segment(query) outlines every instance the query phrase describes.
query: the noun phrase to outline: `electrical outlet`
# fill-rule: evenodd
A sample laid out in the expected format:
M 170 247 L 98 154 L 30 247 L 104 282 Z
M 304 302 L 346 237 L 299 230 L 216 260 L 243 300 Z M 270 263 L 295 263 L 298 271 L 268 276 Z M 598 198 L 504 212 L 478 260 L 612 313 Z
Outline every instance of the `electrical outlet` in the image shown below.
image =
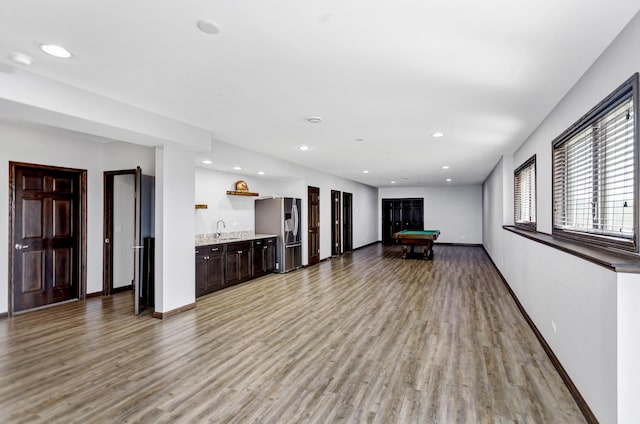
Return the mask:
M 551 326 L 553 330 L 554 333 L 556 333 L 557 329 L 556 330 L 556 325 L 555 321 L 552 320 L 551 322 Z

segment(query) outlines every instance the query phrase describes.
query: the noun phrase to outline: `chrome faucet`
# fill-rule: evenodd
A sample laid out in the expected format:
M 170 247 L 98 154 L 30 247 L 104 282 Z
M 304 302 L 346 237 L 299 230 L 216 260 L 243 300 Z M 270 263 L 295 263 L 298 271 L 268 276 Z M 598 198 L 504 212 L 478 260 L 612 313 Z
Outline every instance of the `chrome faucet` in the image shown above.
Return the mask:
M 222 228 L 225 229 L 226 227 L 226 225 L 224 221 L 222 220 L 218 220 L 216 224 L 216 231 L 215 236 L 216 238 L 220 238 L 222 234 L 222 233 L 219 228 L 219 224 L 222 223 Z

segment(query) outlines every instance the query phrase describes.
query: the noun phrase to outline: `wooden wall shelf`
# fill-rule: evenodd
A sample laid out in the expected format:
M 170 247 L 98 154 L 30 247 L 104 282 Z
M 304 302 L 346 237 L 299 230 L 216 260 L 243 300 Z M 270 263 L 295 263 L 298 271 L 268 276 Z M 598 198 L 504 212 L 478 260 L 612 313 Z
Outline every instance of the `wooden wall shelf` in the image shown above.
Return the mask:
M 208 207 L 208 205 L 206 204 L 195 204 L 195 209 L 207 209 Z
M 258 196 L 259 194 L 257 193 L 245 191 L 227 191 L 226 194 L 228 195 L 247 196 Z

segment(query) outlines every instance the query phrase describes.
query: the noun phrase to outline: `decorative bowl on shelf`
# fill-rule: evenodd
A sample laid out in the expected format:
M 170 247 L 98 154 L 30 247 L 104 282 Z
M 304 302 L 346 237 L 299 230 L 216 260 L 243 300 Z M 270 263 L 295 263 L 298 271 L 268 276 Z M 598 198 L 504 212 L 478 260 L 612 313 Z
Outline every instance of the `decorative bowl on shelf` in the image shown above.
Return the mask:
M 235 190 L 233 191 L 227 191 L 227 195 L 231 195 L 252 196 L 258 196 L 258 193 L 256 193 L 250 192 L 247 183 L 243 180 L 238 180 L 235 184 Z

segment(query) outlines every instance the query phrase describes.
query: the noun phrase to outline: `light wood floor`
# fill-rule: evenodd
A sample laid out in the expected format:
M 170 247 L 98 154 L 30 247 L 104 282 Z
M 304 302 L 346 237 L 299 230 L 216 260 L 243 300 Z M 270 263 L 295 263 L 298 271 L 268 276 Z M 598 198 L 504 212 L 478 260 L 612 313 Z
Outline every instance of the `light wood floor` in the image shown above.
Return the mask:
M 195 309 L 162 321 L 146 315 L 133 317 L 131 293 L 67 304 L 0 320 L 0 423 L 137 422 L 160 423 L 205 422 L 228 423 L 584 423 L 579 409 L 512 300 L 482 248 L 435 245 L 435 261 L 400 260 L 400 247 L 385 248 L 374 245 L 303 270 L 283 275 L 272 275 L 201 298 Z

